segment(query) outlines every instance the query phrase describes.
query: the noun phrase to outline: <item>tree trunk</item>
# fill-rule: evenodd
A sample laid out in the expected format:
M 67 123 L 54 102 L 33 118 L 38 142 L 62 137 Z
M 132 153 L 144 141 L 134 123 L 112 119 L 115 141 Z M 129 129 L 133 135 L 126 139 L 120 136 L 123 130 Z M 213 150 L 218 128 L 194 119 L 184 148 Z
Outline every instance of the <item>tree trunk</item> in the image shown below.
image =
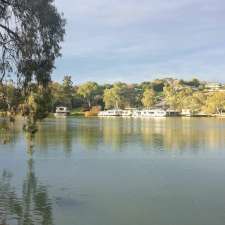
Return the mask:
M 120 108 L 118 106 L 118 101 L 116 101 L 116 105 L 115 103 L 116 107 L 116 109 Z
M 91 108 L 91 101 L 92 100 L 88 99 L 88 106 L 90 110 Z

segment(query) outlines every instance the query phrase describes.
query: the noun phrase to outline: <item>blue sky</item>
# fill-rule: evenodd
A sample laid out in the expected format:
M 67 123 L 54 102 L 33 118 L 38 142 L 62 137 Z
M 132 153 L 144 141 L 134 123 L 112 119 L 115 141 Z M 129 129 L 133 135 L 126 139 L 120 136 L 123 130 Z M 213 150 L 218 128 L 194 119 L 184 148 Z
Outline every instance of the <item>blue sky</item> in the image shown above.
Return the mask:
M 54 80 L 60 81 L 64 75 L 72 75 L 74 83 L 81 83 L 86 81 L 93 80 L 102 83 L 119 81 L 132 82 L 138 82 L 151 80 L 160 77 L 176 77 L 186 79 L 197 77 L 205 80 L 225 82 L 225 0 L 65 0 L 55 0 L 59 11 L 64 13 L 64 15 L 67 20 L 67 32 L 62 50 L 62 57 L 57 60 L 56 67 L 53 77 Z

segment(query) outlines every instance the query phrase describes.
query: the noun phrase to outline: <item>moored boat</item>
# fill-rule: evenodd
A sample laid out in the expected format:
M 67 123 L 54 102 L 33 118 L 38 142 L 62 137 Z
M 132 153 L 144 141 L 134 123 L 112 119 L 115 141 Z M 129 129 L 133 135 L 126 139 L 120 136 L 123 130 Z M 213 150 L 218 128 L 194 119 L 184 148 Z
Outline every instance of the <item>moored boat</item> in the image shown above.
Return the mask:
M 123 110 L 117 109 L 114 109 L 110 110 L 100 111 L 98 114 L 98 116 L 102 117 L 117 116 L 122 116 L 123 112 Z
M 70 112 L 67 107 L 64 107 L 60 106 L 62 107 L 57 107 L 56 109 L 55 116 L 58 117 L 65 117 L 69 115 L 70 113 Z
M 141 110 L 140 118 L 141 117 L 164 117 L 168 116 L 168 114 L 166 110 L 160 109 L 151 109 L 149 110 Z

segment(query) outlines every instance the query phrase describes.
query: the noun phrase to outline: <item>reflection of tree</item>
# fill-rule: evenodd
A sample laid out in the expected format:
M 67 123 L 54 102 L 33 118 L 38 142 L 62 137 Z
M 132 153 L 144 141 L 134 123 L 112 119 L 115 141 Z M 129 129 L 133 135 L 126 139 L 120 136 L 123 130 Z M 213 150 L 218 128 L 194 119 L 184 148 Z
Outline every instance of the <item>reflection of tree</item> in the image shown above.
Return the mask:
M 45 120 L 45 122 L 41 123 L 38 124 L 38 131 L 35 137 L 35 145 L 37 145 L 40 149 L 44 149 L 47 150 L 49 146 L 53 144 L 58 146 L 58 149 L 63 149 L 66 153 L 70 153 L 72 150 L 73 131 L 70 126 L 70 120 L 65 118 L 64 118 L 54 120 L 48 119 L 50 120 Z
M 0 126 L 0 140 L 1 144 L 6 144 L 10 142 L 11 138 L 10 129 L 8 123 L 5 121 L 3 121 Z
M 133 133 L 133 125 L 132 120 L 127 120 L 124 118 L 103 118 L 101 122 L 101 126 L 103 138 L 104 143 L 111 146 L 114 150 L 121 150 L 124 145 L 125 144 L 126 144 L 128 139 L 130 138 Z M 131 141 L 133 140 L 132 138 Z
M 140 146 L 143 149 L 149 150 L 182 151 L 189 150 L 194 151 L 203 150 L 218 149 L 224 146 L 225 142 L 224 135 L 224 129 L 225 123 L 217 119 L 203 118 L 151 118 L 147 119 L 118 118 L 90 118 L 92 119 L 80 118 L 72 119 L 61 119 L 55 120 L 49 119 L 38 124 L 38 131 L 34 140 L 27 138 L 28 150 L 31 146 L 29 153 L 32 153 L 33 144 L 42 151 L 45 151 L 52 147 L 56 150 L 64 150 L 66 154 L 70 153 L 76 145 L 79 149 L 80 145 L 89 150 L 99 149 L 103 148 L 107 151 L 107 148 L 119 151 L 128 148 L 132 148 L 133 144 Z M 11 133 L 10 135 L 18 136 L 20 129 L 15 134 Z M 18 127 L 17 123 L 15 123 L 14 127 Z
M 14 126 L 15 124 L 10 122 L 6 119 L 1 119 L 0 117 L 0 144 L 6 144 L 11 143 L 14 139 L 15 141 L 16 135 L 18 134 L 17 130 L 18 131 L 16 126 Z
M 78 128 L 80 129 L 78 130 L 76 130 L 76 136 L 75 136 L 80 142 L 82 144 L 90 150 L 91 150 L 97 147 L 99 143 L 99 141 L 100 135 L 99 130 L 94 127 L 88 127 L 82 126 Z
M 38 128 L 39 132 L 36 135 L 35 140 L 35 144 L 41 149 L 46 149 L 53 144 L 58 146 L 57 150 L 58 149 L 63 149 L 67 153 L 71 152 L 73 145 L 73 141 L 77 143 L 79 142 L 83 145 L 89 149 L 92 149 L 98 146 L 100 136 L 98 127 L 92 126 L 92 119 L 57 119 L 55 120 L 46 120 L 45 123 L 41 123 Z
M 155 118 L 143 119 L 121 118 L 106 118 L 90 119 L 83 118 L 79 119 L 60 121 L 52 121 L 51 125 L 45 124 L 39 130 L 41 131 L 37 134 L 38 144 L 44 149 L 53 144 L 58 146 L 58 150 L 62 146 L 64 150 L 72 148 L 74 142 L 74 146 L 80 144 L 90 150 L 96 149 L 100 146 L 109 146 L 110 149 L 117 150 L 122 150 L 127 147 L 132 147 L 132 144 L 137 144 L 145 149 L 156 149 L 169 151 L 173 150 L 180 151 L 190 150 L 195 151 L 203 149 L 215 149 L 225 145 L 225 140 L 223 136 L 223 125 L 220 121 L 207 118 Z
M 222 127 L 218 126 L 219 122 L 218 120 L 199 118 L 167 118 L 165 119 L 158 119 L 144 120 L 140 121 L 141 127 L 142 140 L 145 146 L 152 146 L 155 148 L 159 148 L 170 151 L 171 150 L 182 150 L 180 151 L 189 150 L 193 151 L 205 149 L 210 150 L 210 148 L 215 149 L 220 147 L 225 144 L 224 139 Z
M 0 180 L 0 224 L 9 224 L 11 223 L 21 225 L 34 225 L 38 224 L 43 225 L 53 225 L 52 212 L 52 207 L 50 199 L 49 199 L 46 187 L 40 184 L 37 179 L 34 172 L 33 164 L 33 160 L 31 158 L 28 162 L 28 171 L 27 176 L 23 183 L 22 192 L 22 196 L 18 198 L 18 193 L 16 193 L 15 189 L 12 185 L 11 176 L 8 172 L 4 171 Z

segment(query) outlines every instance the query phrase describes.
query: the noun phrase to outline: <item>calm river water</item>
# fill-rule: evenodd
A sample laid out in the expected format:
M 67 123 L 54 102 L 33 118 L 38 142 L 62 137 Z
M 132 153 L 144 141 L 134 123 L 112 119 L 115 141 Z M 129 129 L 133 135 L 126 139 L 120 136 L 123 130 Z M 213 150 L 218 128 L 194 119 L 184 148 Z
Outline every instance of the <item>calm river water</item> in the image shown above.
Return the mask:
M 203 118 L 173 118 L 149 119 L 95 118 L 91 119 L 79 118 L 69 118 L 67 119 L 48 119 L 38 124 L 39 130 L 35 140 L 35 147 L 32 157 L 27 151 L 27 143 L 19 123 L 15 124 L 15 129 L 13 133 L 1 129 L 0 142 L 7 136 L 9 144 L 0 144 L 0 225 L 120 225 L 225 225 L 225 119 Z

